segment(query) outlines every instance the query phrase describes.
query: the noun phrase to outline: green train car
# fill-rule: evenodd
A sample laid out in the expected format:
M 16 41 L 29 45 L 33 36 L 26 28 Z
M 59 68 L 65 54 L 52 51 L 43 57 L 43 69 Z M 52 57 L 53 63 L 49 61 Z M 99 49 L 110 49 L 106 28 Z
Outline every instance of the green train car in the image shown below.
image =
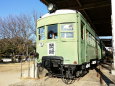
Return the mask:
M 92 29 L 90 25 L 80 12 L 72 10 L 57 10 L 57 11 L 53 13 L 49 13 L 41 17 L 37 22 L 37 28 L 36 32 L 37 36 L 36 48 L 36 52 L 39 53 L 38 64 L 39 66 L 37 67 L 41 67 L 45 69 L 51 74 L 57 76 L 62 76 L 67 79 L 71 79 L 82 76 L 86 73 L 87 73 L 90 68 L 97 66 L 97 65 L 104 56 L 105 58 L 105 49 L 102 42 L 100 40 L 93 29 Z

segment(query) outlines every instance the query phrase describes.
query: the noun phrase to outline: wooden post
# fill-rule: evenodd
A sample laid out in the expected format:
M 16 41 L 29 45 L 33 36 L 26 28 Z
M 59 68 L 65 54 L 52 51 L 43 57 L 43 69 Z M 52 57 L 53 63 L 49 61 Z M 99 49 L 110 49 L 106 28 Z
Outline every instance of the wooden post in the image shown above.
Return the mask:
M 115 0 L 111 0 L 112 8 L 112 18 L 111 16 L 112 22 L 112 40 L 113 52 L 113 63 L 114 61 L 113 66 L 114 70 L 112 72 L 113 75 L 115 75 Z
M 35 56 L 34 58 L 34 79 L 35 77 Z
M 22 58 L 21 60 L 21 79 L 22 77 Z

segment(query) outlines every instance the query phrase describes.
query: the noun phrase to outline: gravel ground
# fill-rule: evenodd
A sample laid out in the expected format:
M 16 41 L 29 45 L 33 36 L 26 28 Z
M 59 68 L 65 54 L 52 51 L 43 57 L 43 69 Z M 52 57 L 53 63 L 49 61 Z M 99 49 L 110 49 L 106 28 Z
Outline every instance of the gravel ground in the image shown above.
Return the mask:
M 101 85 L 100 82 L 99 76 L 98 78 L 97 76 L 94 72 L 94 69 L 93 71 L 89 71 L 91 72 L 89 73 L 85 76 L 76 80 L 75 81 L 73 84 L 67 85 L 64 83 L 63 82 L 61 79 L 57 78 L 50 78 L 46 77 L 38 80 L 24 80 L 21 82 L 11 85 L 12 86 L 100 86 L 100 85 L 103 86 L 107 86 L 105 85 Z
M 15 63 L 17 64 L 0 64 L 0 86 L 115 86 L 115 85 L 109 85 L 112 84 L 115 82 L 115 76 L 112 76 L 107 69 L 101 67 L 101 69 L 100 67 L 102 73 L 98 74 L 96 70 L 90 70 L 90 72 L 83 77 L 80 78 L 75 80 L 76 81 L 72 84 L 67 85 L 61 80 L 63 79 L 58 78 L 54 78 L 44 77 L 40 79 L 26 78 L 20 78 L 20 63 Z M 24 63 L 23 68 L 23 70 L 27 70 L 28 68 L 28 64 L 26 63 Z M 99 77 L 103 77 L 103 79 L 102 79 Z M 103 80 L 104 78 L 105 80 L 105 81 Z M 106 84 L 105 82 L 106 80 Z
M 21 63 L 3 63 L 5 64 L 0 64 L 0 86 L 8 86 L 10 84 L 22 81 L 20 78 L 21 74 L 20 70 L 21 68 Z M 23 66 L 23 70 L 27 70 L 28 66 L 28 64 L 27 63 L 23 63 L 24 65 Z
M 97 70 L 90 70 L 90 72 L 86 75 L 85 76 L 80 78 L 76 80 L 75 81 L 73 84 L 66 85 L 61 79 L 57 78 L 53 78 L 45 77 L 41 79 L 30 79 L 24 80 L 21 82 L 16 83 L 11 85 L 12 86 L 115 86 L 115 85 L 109 85 L 112 83 L 109 82 L 108 84 L 106 83 L 105 82 L 100 76 L 102 76 L 100 74 L 95 71 Z M 115 76 L 110 75 L 108 70 L 104 69 L 101 69 L 102 72 L 106 75 L 107 75 L 107 77 L 113 81 L 114 83 L 115 81 Z

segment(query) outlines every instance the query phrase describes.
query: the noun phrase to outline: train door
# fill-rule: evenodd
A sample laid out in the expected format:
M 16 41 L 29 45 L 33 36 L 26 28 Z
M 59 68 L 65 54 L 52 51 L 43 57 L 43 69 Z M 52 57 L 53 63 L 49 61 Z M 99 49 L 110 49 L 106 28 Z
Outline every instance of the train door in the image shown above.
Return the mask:
M 86 41 L 85 37 L 85 33 L 86 29 L 85 31 L 86 27 L 85 29 L 85 23 L 81 21 L 81 63 L 85 62 L 86 58 L 85 55 L 86 57 L 86 50 L 85 43 L 86 45 L 85 39 Z

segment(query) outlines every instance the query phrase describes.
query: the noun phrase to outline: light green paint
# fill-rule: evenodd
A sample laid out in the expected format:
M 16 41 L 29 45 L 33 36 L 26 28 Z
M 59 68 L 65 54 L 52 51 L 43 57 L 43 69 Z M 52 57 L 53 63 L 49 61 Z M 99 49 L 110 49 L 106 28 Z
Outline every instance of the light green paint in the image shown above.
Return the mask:
M 45 26 L 45 37 L 46 39 L 41 41 L 41 39 L 39 42 L 38 37 L 38 29 L 36 30 L 37 32 L 36 31 L 37 36 L 36 51 L 40 54 L 39 58 L 39 62 L 41 62 L 42 56 L 48 56 L 48 46 L 47 48 L 48 43 L 53 43 L 51 42 L 55 43 L 56 47 L 55 45 L 56 52 L 55 52 L 56 54 L 54 55 L 58 56 L 62 56 L 64 59 L 64 64 L 73 64 L 74 60 L 75 61 L 79 64 L 82 64 L 84 62 L 89 62 L 90 60 L 91 59 L 96 58 L 96 52 L 95 54 L 96 48 L 97 47 L 93 47 L 87 44 L 86 40 L 86 29 L 95 37 L 96 35 L 94 31 L 92 30 L 90 26 L 80 13 L 78 12 L 79 13 L 69 14 L 63 14 L 55 15 L 39 19 L 37 22 L 37 28 L 43 26 Z M 64 23 L 74 23 L 74 38 L 69 38 L 67 39 L 63 38 L 62 40 L 60 32 L 61 27 L 61 23 L 62 24 Z M 58 24 L 58 39 L 47 39 L 47 25 L 51 25 L 49 24 Z M 84 37 L 85 39 L 83 40 L 81 40 L 81 21 L 83 21 L 85 25 L 84 28 Z M 98 46 L 98 57 L 101 57 L 100 51 L 101 52 L 100 48 Z M 43 47 L 41 47 L 40 48 L 39 43 L 43 43 Z

